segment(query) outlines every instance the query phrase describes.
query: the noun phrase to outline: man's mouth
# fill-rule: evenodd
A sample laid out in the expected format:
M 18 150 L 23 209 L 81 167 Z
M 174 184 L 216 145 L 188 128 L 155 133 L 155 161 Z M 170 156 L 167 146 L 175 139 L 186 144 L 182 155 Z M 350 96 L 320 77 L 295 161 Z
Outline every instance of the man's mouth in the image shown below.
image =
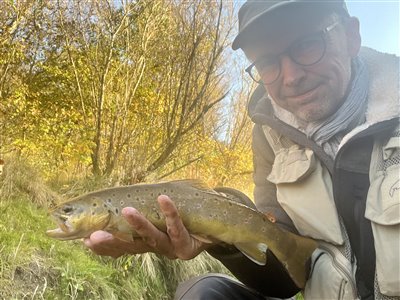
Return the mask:
M 294 102 L 301 104 L 306 104 L 314 100 L 319 86 L 316 87 L 311 89 L 310 89 L 305 92 L 303 92 L 296 94 L 292 96 L 288 96 L 287 98 Z

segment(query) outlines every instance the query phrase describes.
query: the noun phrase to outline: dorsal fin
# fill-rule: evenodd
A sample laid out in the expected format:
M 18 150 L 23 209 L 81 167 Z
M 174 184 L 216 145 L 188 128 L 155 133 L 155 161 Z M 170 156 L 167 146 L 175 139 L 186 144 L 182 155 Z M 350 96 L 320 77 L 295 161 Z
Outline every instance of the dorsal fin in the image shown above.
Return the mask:
M 217 192 L 210 188 L 207 184 L 202 181 L 198 179 L 183 179 L 181 180 L 176 180 L 170 181 L 170 183 L 175 184 L 189 186 L 206 192 L 217 193 Z

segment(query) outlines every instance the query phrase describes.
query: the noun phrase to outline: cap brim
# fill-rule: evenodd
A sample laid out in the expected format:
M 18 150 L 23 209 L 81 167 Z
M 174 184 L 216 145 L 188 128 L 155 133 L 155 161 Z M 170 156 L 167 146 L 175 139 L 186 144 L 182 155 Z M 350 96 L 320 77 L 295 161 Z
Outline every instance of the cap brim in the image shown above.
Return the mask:
M 241 30 L 235 38 L 232 44 L 232 49 L 236 50 L 243 47 L 256 38 L 251 36 L 259 36 L 259 33 L 264 32 L 266 28 L 276 25 L 289 18 L 291 19 L 290 15 L 296 13 L 297 17 L 299 18 L 308 14 L 319 14 L 324 11 L 333 11 L 339 7 L 338 2 L 334 1 L 307 1 L 296 0 L 292 1 L 284 1 L 266 10 L 252 18 L 245 27 L 241 29 Z M 312 11 L 310 8 L 311 5 Z

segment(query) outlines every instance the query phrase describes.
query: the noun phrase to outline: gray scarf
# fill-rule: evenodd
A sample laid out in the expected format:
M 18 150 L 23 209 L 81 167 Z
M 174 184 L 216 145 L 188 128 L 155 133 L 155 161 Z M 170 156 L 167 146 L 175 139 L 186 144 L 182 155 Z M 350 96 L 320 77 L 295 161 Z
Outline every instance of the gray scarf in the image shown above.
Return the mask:
M 354 74 L 349 93 L 345 101 L 336 112 L 326 119 L 320 122 L 316 122 L 308 123 L 305 129 L 299 126 L 300 123 L 293 114 L 278 107 L 272 102 L 276 116 L 283 121 L 299 129 L 305 133 L 307 137 L 313 140 L 324 149 L 327 154 L 334 158 L 341 140 L 346 133 L 360 124 L 365 121 L 365 115 L 367 100 L 369 80 L 368 71 L 363 61 L 359 58 L 355 58 L 352 62 L 352 70 Z

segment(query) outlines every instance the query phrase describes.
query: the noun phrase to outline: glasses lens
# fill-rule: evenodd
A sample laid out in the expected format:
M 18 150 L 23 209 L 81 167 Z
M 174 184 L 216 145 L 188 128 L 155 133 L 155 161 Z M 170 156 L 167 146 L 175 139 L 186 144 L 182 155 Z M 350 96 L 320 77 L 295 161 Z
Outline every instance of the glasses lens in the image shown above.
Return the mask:
M 252 79 L 253 80 L 258 83 L 262 83 L 262 81 L 254 65 L 250 65 L 245 71 L 249 74 Z
M 267 59 L 263 59 L 261 60 L 255 64 L 253 68 L 251 68 L 251 76 L 255 81 L 260 83 L 269 84 L 276 80 L 279 75 L 280 69 L 279 62 L 277 61 L 271 62 L 271 61 Z
M 325 42 L 323 36 L 320 34 L 303 39 L 296 44 L 290 49 L 290 56 L 297 64 L 306 66 L 311 65 L 316 63 L 324 56 L 325 50 Z
M 315 64 L 323 58 L 326 50 L 326 44 L 322 33 L 304 38 L 289 48 L 288 53 L 292 60 L 299 65 L 308 66 Z M 256 62 L 248 68 L 246 70 L 254 81 L 265 84 L 271 84 L 280 76 L 280 62 L 278 56 L 273 59 L 269 58 L 263 58 Z

